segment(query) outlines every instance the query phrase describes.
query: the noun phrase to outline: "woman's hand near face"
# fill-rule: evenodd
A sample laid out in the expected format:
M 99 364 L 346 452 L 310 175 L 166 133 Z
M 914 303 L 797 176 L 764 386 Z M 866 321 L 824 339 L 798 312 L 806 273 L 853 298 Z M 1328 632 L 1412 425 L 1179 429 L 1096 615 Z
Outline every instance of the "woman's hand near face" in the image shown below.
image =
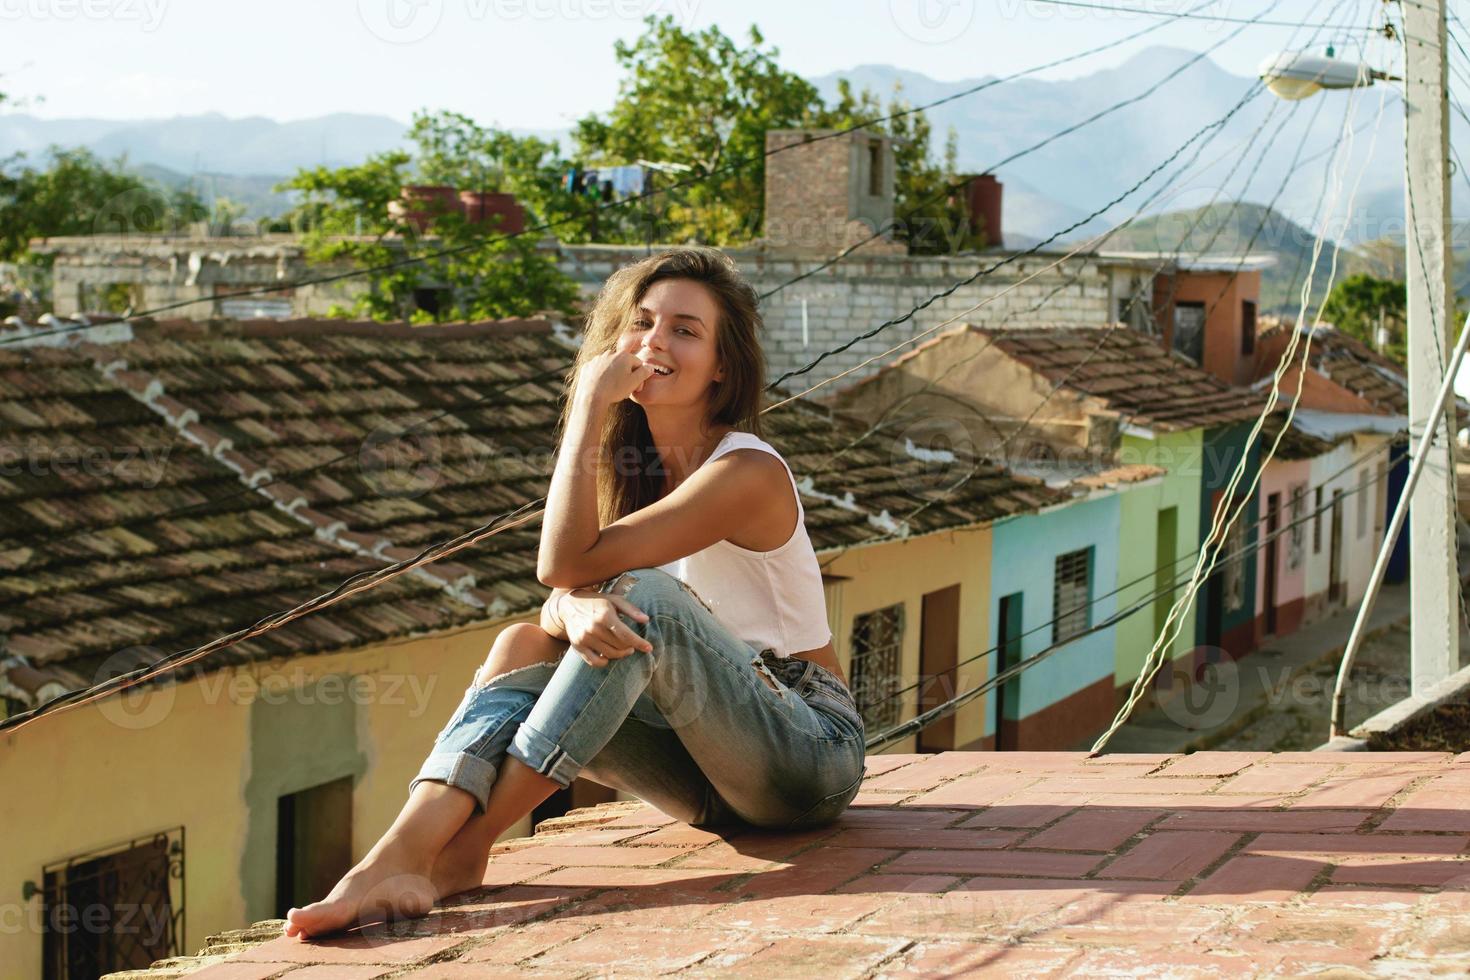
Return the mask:
M 610 350 L 594 356 L 585 363 L 578 378 L 579 391 L 599 404 L 611 404 L 626 399 L 654 374 L 653 368 L 631 353 Z
M 564 625 L 571 647 L 591 666 L 599 667 L 636 652 L 651 652 L 653 646 L 620 619 L 619 612 L 638 622 L 647 622 L 649 617 L 624 597 L 600 592 L 593 589 L 576 589 L 564 595 L 558 602 L 555 610 Z

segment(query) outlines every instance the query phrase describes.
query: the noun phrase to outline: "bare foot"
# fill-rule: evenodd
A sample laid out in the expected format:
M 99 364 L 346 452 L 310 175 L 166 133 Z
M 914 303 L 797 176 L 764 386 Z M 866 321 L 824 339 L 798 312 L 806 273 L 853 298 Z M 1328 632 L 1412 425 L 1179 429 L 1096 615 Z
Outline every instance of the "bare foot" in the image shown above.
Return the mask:
M 366 859 L 341 879 L 325 899 L 302 908 L 288 910 L 284 935 L 305 938 L 336 932 L 351 926 L 426 915 L 436 902 L 437 895 L 427 869 L 395 854 L 392 850 L 385 850 L 382 854 Z
M 490 848 L 494 843 L 494 838 L 475 833 L 473 819 L 449 842 L 436 858 L 431 874 L 431 880 L 438 900 L 463 892 L 479 888 L 483 883 Z

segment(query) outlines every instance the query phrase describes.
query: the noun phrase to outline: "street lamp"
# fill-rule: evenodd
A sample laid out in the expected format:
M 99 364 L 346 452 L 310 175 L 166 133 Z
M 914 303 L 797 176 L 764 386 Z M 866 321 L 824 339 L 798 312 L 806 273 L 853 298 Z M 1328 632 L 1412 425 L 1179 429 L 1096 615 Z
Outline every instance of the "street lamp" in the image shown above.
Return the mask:
M 1454 346 L 1447 371 L 1437 359 L 1441 339 L 1436 332 L 1454 306 L 1449 296 L 1449 261 L 1442 231 L 1449 221 L 1446 148 L 1448 142 L 1446 36 L 1444 0 L 1417 0 L 1405 11 L 1405 27 L 1419 37 L 1436 37 L 1437 45 L 1418 44 L 1406 51 L 1406 102 L 1418 110 L 1405 113 L 1405 171 L 1409 236 L 1420 245 L 1406 250 L 1409 427 L 1411 435 L 1417 420 L 1423 420 L 1423 432 L 1414 442 L 1409 473 L 1393 511 L 1338 669 L 1331 709 L 1331 737 L 1343 734 L 1347 681 L 1395 543 L 1407 518 L 1411 520 L 1411 700 L 1427 698 L 1426 689 L 1446 679 L 1458 664 L 1458 619 L 1453 602 L 1458 584 L 1453 530 L 1454 472 L 1447 438 L 1436 448 L 1433 440 L 1445 421 L 1449 395 L 1470 341 L 1470 317 Z M 1325 57 L 1302 52 L 1285 52 L 1263 60 L 1258 73 L 1271 92 L 1286 100 L 1300 100 L 1325 89 L 1348 89 L 1371 85 L 1374 80 L 1403 81 L 1362 64 L 1337 60 L 1330 46 Z M 1415 491 L 1432 451 L 1436 485 Z
M 1352 63 L 1335 58 L 1333 48 L 1329 47 L 1325 56 L 1315 55 L 1305 52 L 1282 52 L 1264 59 L 1257 72 L 1272 93 L 1283 99 L 1293 101 L 1303 99 L 1323 89 L 1346 89 L 1371 85 L 1374 80 L 1402 80 L 1358 63 Z

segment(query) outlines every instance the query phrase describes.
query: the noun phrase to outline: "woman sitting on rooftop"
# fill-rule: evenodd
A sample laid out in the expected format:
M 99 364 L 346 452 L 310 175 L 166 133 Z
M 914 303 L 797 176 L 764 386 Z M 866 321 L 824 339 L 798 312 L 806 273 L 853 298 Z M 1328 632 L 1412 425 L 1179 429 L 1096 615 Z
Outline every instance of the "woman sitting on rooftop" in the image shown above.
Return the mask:
M 610 277 L 597 300 L 571 374 L 556 463 L 546 501 L 537 565 L 540 582 L 553 588 L 536 624 L 506 626 L 410 787 L 408 800 L 388 831 L 322 901 L 289 912 L 285 933 L 304 938 L 371 921 L 425 915 L 440 899 L 481 885 L 491 845 L 545 798 L 580 775 L 629 793 L 692 825 L 738 824 L 795 829 L 834 821 L 857 793 L 864 769 L 864 728 L 833 651 L 820 574 L 794 479 L 780 454 L 759 436 L 764 367 L 756 294 L 725 255 L 710 248 L 677 248 L 627 266 Z

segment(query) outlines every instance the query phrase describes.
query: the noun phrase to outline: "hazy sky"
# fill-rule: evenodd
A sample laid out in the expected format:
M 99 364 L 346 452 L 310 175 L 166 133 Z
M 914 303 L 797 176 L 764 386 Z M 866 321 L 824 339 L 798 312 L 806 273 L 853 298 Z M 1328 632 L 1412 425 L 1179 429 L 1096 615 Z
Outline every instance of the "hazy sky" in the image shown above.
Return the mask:
M 638 36 L 646 13 L 669 13 L 696 30 L 713 24 L 740 38 L 752 22 L 780 49 L 783 66 L 811 77 L 865 63 L 888 63 L 946 80 L 1007 73 L 1101 44 L 1161 21 L 1136 13 L 1058 7 L 1028 0 L 404 0 L 0 0 L 0 90 L 31 102 L 21 110 L 47 117 L 139 118 L 216 111 L 230 116 L 261 115 L 285 121 L 340 111 L 386 114 L 405 121 L 419 107 L 449 108 L 504 126 L 559 128 L 588 111 L 607 108 L 619 82 L 612 43 Z M 1134 42 L 1042 75 L 1066 78 L 1117 64 L 1144 45 L 1163 44 L 1199 50 L 1215 42 L 1235 25 L 1177 20 Z M 1375 0 L 1278 0 L 1269 16 L 1284 20 L 1312 19 L 1367 24 L 1381 5 Z M 1249 76 L 1264 55 L 1287 42 L 1291 28 L 1254 26 L 1212 56 L 1231 72 Z M 1208 10 L 1233 17 L 1252 17 L 1271 7 L 1270 0 L 1217 0 Z M 1117 0 L 1130 6 L 1169 11 L 1196 9 L 1201 0 Z M 1361 32 L 1342 31 L 1340 38 L 1362 38 Z

